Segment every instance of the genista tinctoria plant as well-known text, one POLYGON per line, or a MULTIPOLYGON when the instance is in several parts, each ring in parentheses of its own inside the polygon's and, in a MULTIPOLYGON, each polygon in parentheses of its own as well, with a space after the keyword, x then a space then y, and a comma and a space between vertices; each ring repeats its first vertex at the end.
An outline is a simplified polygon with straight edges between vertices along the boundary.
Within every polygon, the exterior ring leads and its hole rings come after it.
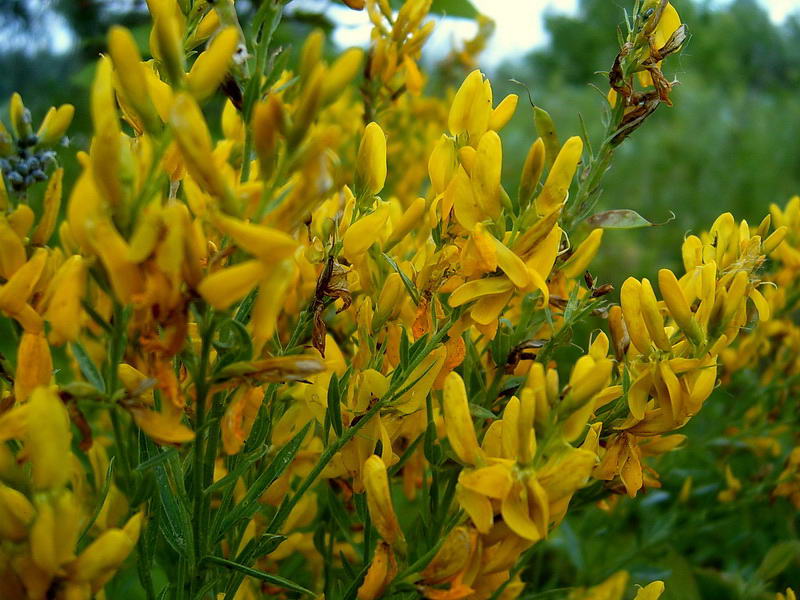
MULTIPOLYGON (((661 69, 688 35, 674 7, 667 0, 635 2, 620 35, 620 52, 610 70, 605 135, 593 150, 584 137, 561 141, 547 112, 537 105, 532 114, 539 133, 520 173, 504 177, 502 131, 517 109, 517 95, 495 100, 491 82, 476 69, 447 98, 426 97, 419 55, 434 26, 430 0, 344 0, 351 9, 367 11, 373 27, 369 50, 349 49, 328 61, 320 31, 306 37, 293 68, 272 41, 286 2, 264 0, 243 28, 232 0, 147 0, 152 21, 146 50, 122 27, 112 27, 91 84, 92 139, 75 157, 81 173, 66 192, 52 146, 64 137, 74 110, 68 105, 49 111, 37 131, 18 94, 10 101, 10 130, 0 129, 3 177, 0 198, 0 309, 13 335, 14 355, 2 359, 0 417, 0 598, 11 599, 324 597, 343 600, 399 597, 444 600, 534 597, 522 573, 531 550, 562 522, 574 496, 590 489, 593 499, 659 486, 653 458, 685 443, 678 430, 699 412, 718 382, 720 362, 735 370, 738 355, 726 355, 745 325, 758 337, 796 278, 777 276, 775 292, 762 292, 759 271, 769 254, 796 268, 781 214, 754 227, 722 214, 706 235, 686 237, 682 250, 684 272, 624 281, 619 297, 587 272, 607 228, 648 224, 629 209, 595 213, 602 180, 616 149, 663 104, 669 105, 672 85, 661 69), (577 360, 555 359, 590 315, 606 321, 577 360)), ((653 600, 665 590, 660 580, 634 590, 625 571, 592 588, 574 587, 568 597, 653 600)), ((795 459, 775 494, 797 494, 795 459)), ((467 64, 482 45, 481 35, 457 55, 467 64)))

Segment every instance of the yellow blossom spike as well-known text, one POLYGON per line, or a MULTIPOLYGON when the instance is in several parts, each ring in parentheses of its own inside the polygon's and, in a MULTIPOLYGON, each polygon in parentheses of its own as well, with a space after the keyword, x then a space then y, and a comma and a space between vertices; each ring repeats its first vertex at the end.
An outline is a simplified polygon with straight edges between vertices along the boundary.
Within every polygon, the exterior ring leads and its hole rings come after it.
POLYGON ((239 33, 235 27, 227 27, 216 35, 207 49, 199 55, 187 76, 187 84, 190 91, 198 102, 202 102, 213 94, 222 82, 229 70, 235 52, 239 43, 239 33))
POLYGON ((387 475, 386 466, 379 456, 372 455, 365 462, 363 468, 363 479, 366 492, 368 508, 373 525, 384 540, 391 545, 403 545, 404 538, 393 507, 387 475))
POLYGON ((542 215, 546 215, 561 208, 567 197, 568 191, 582 154, 583 148, 583 142, 580 137, 575 136, 567 140, 561 149, 552 167, 542 190, 536 200, 537 211, 542 215))
POLYGON ((380 126, 376 122, 371 122, 366 126, 358 151, 356 175, 357 180, 368 194, 373 195, 380 193, 384 186, 387 172, 386 145, 386 137, 380 126))
POLYGON ((449 440, 452 448, 461 461, 469 465, 475 465, 480 459, 481 454, 471 417, 464 383, 459 373, 453 372, 446 377, 444 385, 444 409, 445 423, 449 440))

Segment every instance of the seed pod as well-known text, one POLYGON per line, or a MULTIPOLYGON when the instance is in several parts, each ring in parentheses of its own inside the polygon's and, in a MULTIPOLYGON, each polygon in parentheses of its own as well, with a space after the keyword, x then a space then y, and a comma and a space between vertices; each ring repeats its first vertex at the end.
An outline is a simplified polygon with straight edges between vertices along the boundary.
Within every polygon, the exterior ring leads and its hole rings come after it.
POLYGON ((536 106, 533 108, 534 114, 534 124, 538 134, 543 141, 545 148, 545 163, 550 170, 552 168, 561 147, 554 122, 548 112, 540 107, 536 106))
POLYGON ((518 193, 518 203, 522 212, 529 206, 541 177, 544 168, 545 156, 545 146, 544 141, 540 136, 531 146, 527 154, 520 179, 520 183, 518 193))

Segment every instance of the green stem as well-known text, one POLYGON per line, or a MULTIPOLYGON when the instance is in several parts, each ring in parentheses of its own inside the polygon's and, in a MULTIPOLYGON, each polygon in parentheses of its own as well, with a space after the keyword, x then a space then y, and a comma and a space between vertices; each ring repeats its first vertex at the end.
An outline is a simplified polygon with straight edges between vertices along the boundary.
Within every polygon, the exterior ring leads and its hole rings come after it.
MULTIPOLYGON (((211 309, 207 307, 203 320, 203 330, 201 340, 201 354, 199 364, 194 377, 195 391, 195 432, 196 436, 193 448, 193 468, 192 483, 194 539, 196 556, 203 556, 205 535, 209 532, 203 530, 202 521, 204 510, 204 505, 209 499, 204 496, 203 491, 205 487, 205 471, 203 447, 203 439, 206 433, 204 429, 206 413, 206 402, 209 388, 208 371, 211 346, 214 330, 213 316, 211 309)), ((189 566, 195 574, 191 581, 192 593, 195 585, 202 586, 202 578, 199 564, 189 566)))

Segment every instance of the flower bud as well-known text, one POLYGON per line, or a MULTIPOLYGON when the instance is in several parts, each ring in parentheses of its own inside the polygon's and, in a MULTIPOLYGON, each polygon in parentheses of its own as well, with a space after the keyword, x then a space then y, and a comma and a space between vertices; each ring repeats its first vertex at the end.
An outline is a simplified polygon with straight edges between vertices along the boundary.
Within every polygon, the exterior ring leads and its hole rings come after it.
POLYGON ((323 104, 330 103, 338 97, 358 74, 361 68, 365 54, 361 48, 350 48, 342 53, 330 67, 328 71, 322 87, 322 99, 323 104))
POLYGON ((187 83, 190 91, 198 102, 202 102, 215 92, 227 74, 235 51, 239 43, 239 34, 235 27, 227 27, 215 36, 207 50, 199 55, 187 77, 187 83))
POLYGON ((453 450, 461 461, 468 465, 474 465, 479 462, 482 453, 479 447, 471 416, 466 392, 463 380, 458 373, 452 372, 446 377, 444 385, 444 414, 448 440, 453 450))
POLYGON ((40 127, 37 133, 38 143, 44 146, 51 146, 60 142, 65 134, 73 118, 75 110, 74 106, 70 104, 64 104, 56 109, 52 108, 47 114, 40 127))
POLYGON ((650 335, 652 340, 658 348, 668 353, 672 348, 663 326, 663 318, 658 308, 657 301, 652 287, 648 279, 644 278, 641 283, 640 294, 640 306, 645 325, 650 335))
POLYGON ((456 150, 455 146, 452 140, 443 134, 434 147, 428 162, 428 171, 432 186, 435 194, 442 194, 447 187, 457 167, 456 150))
POLYGON ((71 436, 69 417, 63 403, 53 389, 46 387, 38 387, 32 393, 29 403, 28 421, 31 425, 26 433, 25 444, 32 468, 32 483, 34 491, 42 491, 62 488, 69 480, 70 472, 68 461, 71 454, 70 446, 71 436))
POLYGON ((372 122, 366 126, 358 151, 356 171, 357 180, 366 192, 371 195, 376 195, 383 189, 387 175, 386 138, 384 132, 377 123, 372 122))
POLYGON ((485 214, 493 220, 498 218, 501 212, 500 197, 500 189, 502 162, 502 143, 496 131, 488 131, 480 138, 475 159, 474 167, 471 171, 471 179, 474 197, 485 214))
POLYGON ((400 544, 402 546, 404 539, 403 534, 397 519, 392 502, 386 467, 382 459, 376 455, 372 455, 364 463, 362 476, 365 488, 368 507, 371 520, 377 531, 386 542, 393 546, 400 544))
POLYGON ((109 53, 113 62, 115 72, 125 97, 141 119, 147 131, 156 131, 159 126, 159 121, 155 109, 148 92, 145 74, 146 67, 142 64, 140 54, 136 42, 128 29, 118 26, 113 26, 109 32, 108 39, 109 53))

